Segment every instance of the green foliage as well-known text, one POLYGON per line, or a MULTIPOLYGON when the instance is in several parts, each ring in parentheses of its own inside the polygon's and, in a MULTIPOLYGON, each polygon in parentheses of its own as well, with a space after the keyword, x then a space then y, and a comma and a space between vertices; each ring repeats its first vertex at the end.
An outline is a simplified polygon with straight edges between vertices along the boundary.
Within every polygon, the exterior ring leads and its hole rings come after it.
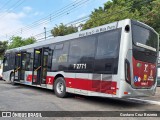
POLYGON ((160 11, 159 13, 160 7, 160 0, 113 0, 105 3, 103 8, 100 7, 100 8, 94 10, 91 15, 89 20, 83 25, 83 30, 95 27, 113 22, 128 18, 131 19, 133 19, 141 21, 149 25, 155 29, 156 31, 160 33, 160 11))
POLYGON ((32 37, 25 39, 21 39, 23 38, 18 36, 14 37, 14 36, 11 38, 12 42, 8 47, 8 49, 16 48, 19 47, 31 44, 35 43, 36 41, 34 37, 32 37))
POLYGON ((62 36, 66 35, 77 32, 78 30, 78 28, 73 26, 68 26, 68 28, 65 24, 64 26, 62 23, 58 26, 54 27, 51 31, 51 32, 54 37, 58 36, 62 36))
POLYGON ((8 42, 6 41, 0 41, 0 59, 2 59, 5 51, 7 48, 7 46, 8 42))
POLYGON ((29 37, 29 38, 22 40, 24 41, 24 45, 27 45, 32 44, 36 42, 36 39, 33 37, 29 37))
POLYGON ((144 12, 145 13, 143 18, 142 21, 147 24, 151 26, 160 34, 160 11, 159 13, 160 7, 160 0, 154 0, 150 5, 150 7, 146 8, 148 7, 142 7, 142 9, 144 12))

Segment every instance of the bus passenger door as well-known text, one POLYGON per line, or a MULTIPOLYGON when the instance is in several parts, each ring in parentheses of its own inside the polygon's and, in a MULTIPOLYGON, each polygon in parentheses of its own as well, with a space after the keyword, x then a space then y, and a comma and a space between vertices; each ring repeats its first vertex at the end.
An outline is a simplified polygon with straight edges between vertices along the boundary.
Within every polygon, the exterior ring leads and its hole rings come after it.
POLYGON ((27 68, 28 60, 29 57, 30 59, 30 53, 26 52, 27 51, 22 51, 21 54, 21 71, 20 80, 24 81, 25 77, 25 72, 27 68))
POLYGON ((42 66, 41 65, 42 53, 42 49, 34 49, 34 54, 33 67, 32 80, 32 84, 35 85, 40 85, 41 83, 40 84, 41 70, 42 66))
POLYGON ((44 48, 46 47, 39 49, 35 49, 34 52, 34 59, 33 64, 34 68, 33 66, 33 71, 32 84, 40 85, 44 87, 46 87, 46 81, 47 71, 51 69, 52 50, 49 48, 44 48))
POLYGON ((14 73, 14 81, 20 81, 21 71, 21 53, 19 52, 18 51, 15 55, 15 60, 14 73))
POLYGON ((42 56, 42 60, 41 67, 42 65, 41 72, 41 86, 46 86, 46 83, 47 71, 50 71, 51 69, 52 64, 51 66, 52 54, 52 50, 50 48, 44 47, 42 50, 42 54, 43 52, 42 56))

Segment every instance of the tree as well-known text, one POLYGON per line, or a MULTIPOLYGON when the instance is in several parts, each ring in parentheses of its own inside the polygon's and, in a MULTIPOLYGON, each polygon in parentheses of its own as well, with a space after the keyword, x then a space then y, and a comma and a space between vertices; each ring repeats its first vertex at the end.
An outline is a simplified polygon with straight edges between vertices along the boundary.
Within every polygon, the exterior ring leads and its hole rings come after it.
POLYGON ((14 35, 11 39, 12 43, 7 47, 10 49, 18 47, 21 47, 24 43, 22 39, 23 38, 18 36, 14 37, 14 35))
POLYGON ((89 20, 84 24, 82 28, 83 30, 95 27, 109 23, 117 21, 128 18, 130 19, 134 19, 142 22, 152 27, 160 34, 160 11, 159 13, 160 7, 160 0, 113 0, 105 3, 103 9, 102 7, 98 7, 100 8, 94 10, 91 15, 89 20))
POLYGON ((12 42, 8 47, 8 49, 16 48, 19 47, 31 44, 35 43, 36 41, 34 37, 32 37, 25 39, 21 39, 23 38, 18 36, 14 37, 14 36, 11 38, 12 42))
POLYGON ((89 20, 83 25, 83 30, 109 23, 116 21, 117 21, 128 18, 138 20, 143 22, 149 25, 155 29, 156 31, 160 33, 160 15, 159 11, 160 7, 160 0, 113 0, 105 3, 103 8, 101 7, 97 9, 94 10, 91 15, 89 20))
POLYGON ((21 39, 23 38, 18 36, 14 37, 14 36, 11 38, 12 42, 9 46, 8 44, 8 49, 16 48, 19 47, 27 45, 32 44, 36 42, 36 39, 33 37, 32 37, 25 39, 21 39))
POLYGON ((36 39, 34 37, 30 37, 26 39, 24 39, 24 45, 27 45, 32 44, 36 42, 36 39))
POLYGON ((61 23, 58 27, 56 24, 56 28, 55 26, 51 31, 51 33, 54 37, 58 36, 62 36, 66 35, 77 32, 78 30, 78 28, 73 26, 67 26, 61 23))
POLYGON ((6 41, 0 41, 0 59, 2 59, 5 51, 7 48, 7 46, 8 42, 6 41))
POLYGON ((150 7, 146 8, 148 7, 144 7, 142 8, 144 12, 145 13, 143 18, 142 21, 147 24, 154 28, 160 35, 160 11, 159 13, 160 7, 160 1, 159 0, 155 0, 151 3, 150 7))

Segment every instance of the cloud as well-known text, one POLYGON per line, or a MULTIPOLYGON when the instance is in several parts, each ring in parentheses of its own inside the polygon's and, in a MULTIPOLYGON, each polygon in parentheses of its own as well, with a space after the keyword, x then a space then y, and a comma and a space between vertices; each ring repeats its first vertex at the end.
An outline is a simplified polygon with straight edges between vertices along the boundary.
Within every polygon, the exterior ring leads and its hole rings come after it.
POLYGON ((2 18, 2 20, 5 19, 10 20, 11 19, 15 20, 20 19, 26 17, 26 14, 22 12, 17 13, 11 12, 13 13, 4 13, 4 18, 2 18))
POLYGON ((23 11, 27 13, 30 13, 32 10, 33 9, 29 6, 25 6, 24 8, 23 6, 23 11))
POLYGON ((18 13, 13 13, 14 12, 10 13, 0 13, 0 16, 4 16, 0 18, 0 32, 1 30, 0 35, 0 37, 8 36, 8 34, 12 31, 14 31, 24 26, 22 22, 21 23, 21 19, 25 17, 26 15, 23 13, 22 12, 18 13))
POLYGON ((39 11, 33 13, 34 16, 39 16, 45 14, 42 12, 37 12, 39 11))
MULTIPOLYGON (((44 27, 48 27, 48 25, 46 24, 41 24, 34 28, 29 28, 29 30, 26 30, 26 22, 25 24, 24 19, 28 19, 28 18, 36 16, 34 15, 39 15, 43 13, 39 12, 35 12, 31 10, 33 9, 30 7, 23 7, 22 12, 14 13, 16 12, 8 12, 10 13, 4 12, 0 12, 0 32, 1 30, 0 35, 0 41, 3 40, 9 40, 13 35, 16 36, 21 36, 23 38, 27 38, 31 36, 33 36, 40 33, 44 32, 44 27)), ((49 21, 39 21, 43 23, 47 22, 49 21)))

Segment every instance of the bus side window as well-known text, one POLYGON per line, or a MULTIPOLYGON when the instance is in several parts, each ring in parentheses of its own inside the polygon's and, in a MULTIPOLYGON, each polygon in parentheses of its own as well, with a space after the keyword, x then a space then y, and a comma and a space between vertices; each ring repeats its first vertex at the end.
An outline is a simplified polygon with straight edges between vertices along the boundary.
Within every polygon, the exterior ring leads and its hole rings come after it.
POLYGON ((53 57, 52 62, 54 63, 55 62, 59 63, 63 63, 68 61, 68 52, 69 44, 70 43, 66 42, 63 44, 56 45, 55 49, 53 53, 53 57))
POLYGON ((26 56, 26 61, 25 68, 27 71, 29 64, 31 57, 30 59, 30 54, 29 52, 26 56))
POLYGON ((118 61, 119 55, 118 57, 119 51, 120 41, 120 37, 121 29, 117 29, 117 30, 108 31, 103 33, 100 33, 98 36, 98 42, 96 55, 95 60, 95 66, 94 70, 97 74, 99 72, 103 73, 101 72, 108 74, 106 73, 111 74, 117 74, 118 66, 118 61))
POLYGON ((92 72, 93 70, 94 61, 94 57, 96 41, 96 36, 94 35, 92 36, 88 36, 76 39, 71 41, 70 45, 69 56, 69 66, 68 70, 79 72, 92 72))
POLYGON ((56 45, 54 51, 53 51, 52 66, 52 70, 57 70, 66 69, 67 68, 66 65, 68 61, 68 56, 69 42, 63 42, 65 43, 58 44, 56 45))
POLYGON ((60 54, 62 53, 63 48, 63 44, 59 44, 55 46, 55 51, 54 49, 53 56, 52 63, 58 62, 60 54))
POLYGON ((6 55, 3 60, 3 72, 5 72, 9 70, 10 70, 8 63, 9 64, 8 58, 9 60, 9 54, 6 54, 6 55))
POLYGON ((10 69, 14 69, 15 59, 15 53, 11 53, 9 57, 9 61, 8 64, 10 65, 10 69))
POLYGON ((73 63, 71 62, 78 63, 76 62, 83 63, 93 59, 94 57, 95 47, 96 37, 94 36, 86 36, 88 37, 79 38, 72 41, 71 42, 69 56, 69 62, 70 62, 73 63))
POLYGON ((33 58, 31 58, 27 67, 28 70, 32 70, 33 68, 33 58))
POLYGON ((27 70, 31 71, 33 68, 33 49, 31 49, 27 51, 26 62, 26 70, 27 70))
POLYGON ((69 61, 71 62, 75 62, 81 58, 81 49, 78 45, 74 44, 72 46, 71 44, 70 53, 70 57, 69 61))

